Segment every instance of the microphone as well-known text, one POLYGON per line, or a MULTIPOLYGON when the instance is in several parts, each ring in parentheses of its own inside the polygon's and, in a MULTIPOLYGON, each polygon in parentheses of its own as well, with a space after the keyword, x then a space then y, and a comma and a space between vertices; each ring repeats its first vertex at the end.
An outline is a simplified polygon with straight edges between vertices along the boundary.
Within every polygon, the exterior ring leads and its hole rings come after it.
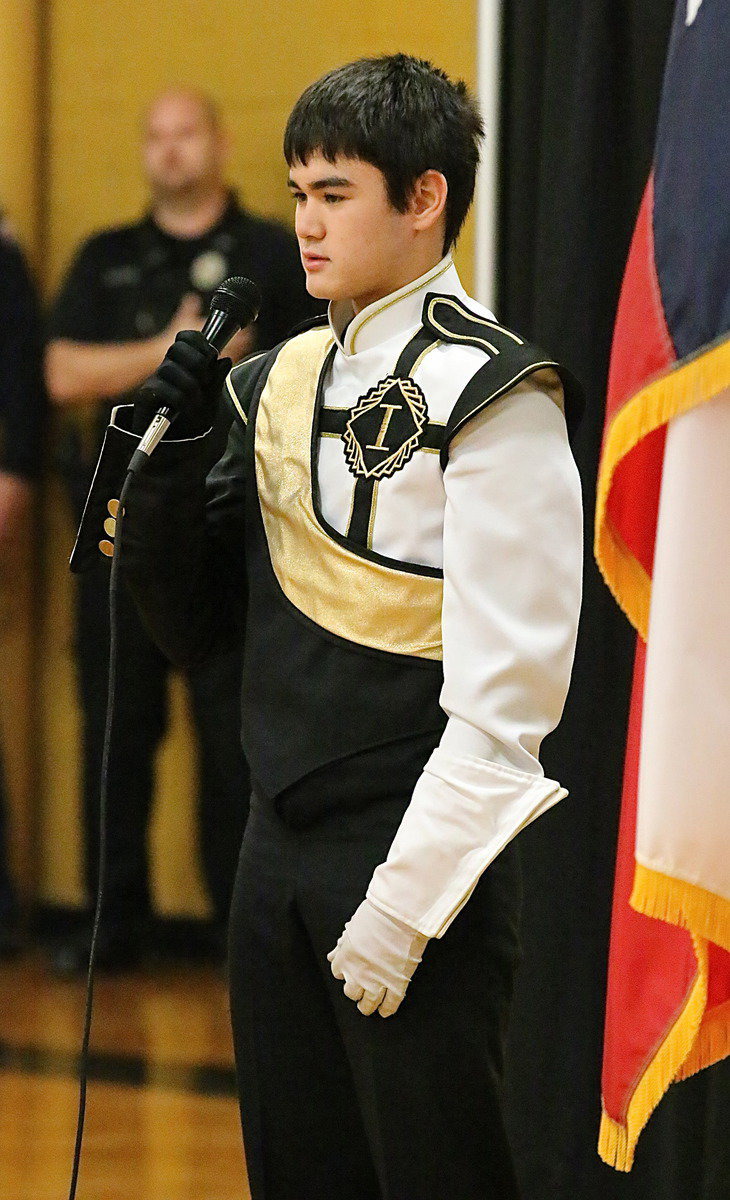
MULTIPOLYGON (((201 334, 211 346, 220 352, 235 334, 256 319, 262 299, 260 289, 253 281, 241 276, 228 278, 221 283, 212 298, 208 316, 201 334)), ((135 472, 151 454, 178 414, 168 406, 162 406, 152 420, 133 455, 128 470, 135 472)))

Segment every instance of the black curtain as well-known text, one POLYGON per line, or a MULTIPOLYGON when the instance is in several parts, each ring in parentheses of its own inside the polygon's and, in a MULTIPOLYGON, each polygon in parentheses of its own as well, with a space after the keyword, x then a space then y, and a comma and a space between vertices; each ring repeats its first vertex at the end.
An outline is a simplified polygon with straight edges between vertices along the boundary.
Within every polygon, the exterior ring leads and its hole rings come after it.
POLYGON ((670 1089, 641 1138, 632 1174, 620 1174, 602 1164, 596 1150, 600 1113, 600 1076, 610 914, 634 635, 603 584, 592 557, 594 503, 612 326, 630 238, 650 163, 674 0, 506 0, 504 11, 499 317, 571 367, 586 387, 587 411, 574 449, 584 485, 586 528, 584 605, 572 686, 561 727, 544 745, 545 772, 569 788, 570 796, 520 837, 525 876, 524 961, 517 982, 507 1073, 508 1123, 525 1200, 727 1200, 730 1196, 730 1070, 726 1062, 670 1089))

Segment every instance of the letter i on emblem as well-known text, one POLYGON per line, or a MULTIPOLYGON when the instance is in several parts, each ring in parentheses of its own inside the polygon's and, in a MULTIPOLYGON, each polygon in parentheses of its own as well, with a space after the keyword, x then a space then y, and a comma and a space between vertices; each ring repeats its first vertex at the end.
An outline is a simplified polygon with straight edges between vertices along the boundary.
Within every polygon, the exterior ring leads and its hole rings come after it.
POLYGON ((383 406, 385 410, 380 430, 375 443, 367 445, 366 448, 370 450, 383 450, 388 451, 390 448, 383 444, 394 411, 401 411, 401 405, 395 405, 387 404, 383 406))

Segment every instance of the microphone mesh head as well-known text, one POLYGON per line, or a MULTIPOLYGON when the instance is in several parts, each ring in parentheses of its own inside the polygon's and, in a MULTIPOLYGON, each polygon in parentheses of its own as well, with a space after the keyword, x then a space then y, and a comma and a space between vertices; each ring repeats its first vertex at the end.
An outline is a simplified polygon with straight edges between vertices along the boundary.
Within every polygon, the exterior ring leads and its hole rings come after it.
POLYGON ((256 283, 245 277, 240 276, 228 278, 222 282, 215 293, 211 302, 211 310, 219 310, 238 318, 242 327, 254 320, 258 314, 262 299, 260 290, 256 283))

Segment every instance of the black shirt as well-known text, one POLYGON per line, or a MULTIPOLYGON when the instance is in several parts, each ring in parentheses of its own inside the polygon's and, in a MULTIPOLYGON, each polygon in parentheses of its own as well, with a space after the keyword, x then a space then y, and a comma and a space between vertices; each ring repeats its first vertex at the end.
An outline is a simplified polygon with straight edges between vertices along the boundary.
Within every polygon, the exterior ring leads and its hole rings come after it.
POLYGON ((15 244, 0 234, 0 470, 30 478, 39 475, 42 458, 42 438, 46 401, 42 375, 40 321, 35 291, 21 252, 15 244))
MULTIPOLYGON (((138 222, 99 232, 81 245, 50 314, 48 336, 90 343, 113 343, 145 339, 160 333, 171 320, 186 292, 198 294, 204 314, 217 287, 228 276, 242 275, 253 279, 261 289, 263 303, 254 328, 256 350, 267 350, 280 342, 300 323, 323 311, 323 303, 309 297, 295 237, 279 223, 255 217, 242 208, 232 192, 221 219, 199 238, 177 238, 162 230, 150 213, 138 222)), ((91 438, 81 432, 75 419, 68 420, 58 447, 58 463, 80 514, 113 405, 111 398, 98 407, 91 438)), ((215 450, 223 451, 227 429, 221 411, 215 442, 215 450)))
POLYGON ((84 342, 120 342, 154 336, 168 324, 185 293, 197 293, 205 311, 218 284, 231 275, 247 275, 259 285, 263 299, 256 327, 256 349, 266 350, 281 341, 297 324, 321 311, 323 306, 307 294, 295 237, 278 223, 252 216, 241 207, 232 193, 221 219, 203 236, 188 239, 176 238, 161 229, 150 214, 138 222, 104 231, 86 240, 76 256, 54 306, 50 321, 50 336, 84 342))

